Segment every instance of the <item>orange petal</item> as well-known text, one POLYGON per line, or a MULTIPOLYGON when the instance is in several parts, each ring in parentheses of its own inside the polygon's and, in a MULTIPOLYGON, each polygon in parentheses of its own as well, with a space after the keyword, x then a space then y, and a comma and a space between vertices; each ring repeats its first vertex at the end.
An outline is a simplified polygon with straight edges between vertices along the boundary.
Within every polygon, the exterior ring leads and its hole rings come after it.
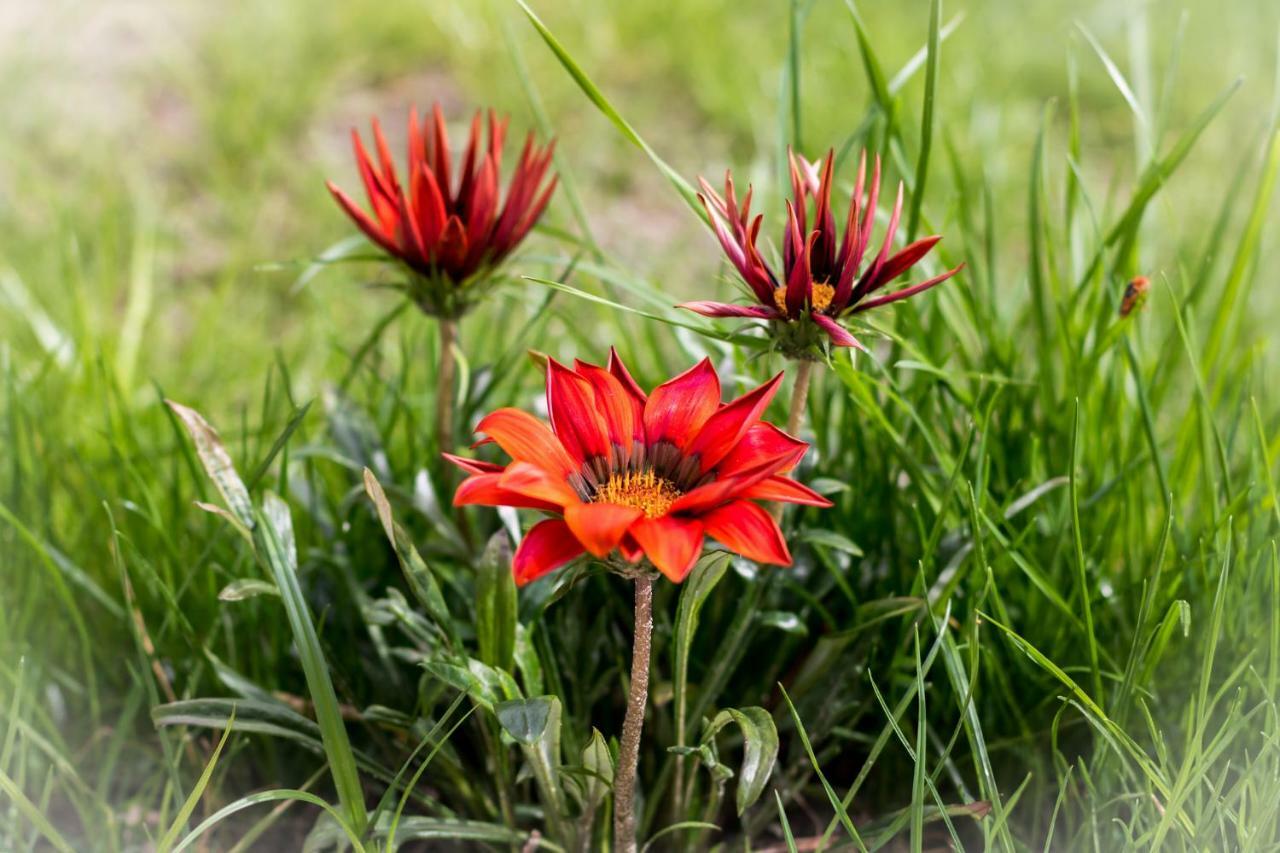
POLYGON ((569 506, 580 502, 578 495, 563 478, 559 477, 532 463, 517 461, 508 466, 500 477, 499 484, 502 488, 559 507, 569 506))
POLYGON ((514 460, 532 463, 566 478, 576 467, 561 443, 547 425, 526 412, 512 408, 502 408, 488 415, 480 421, 475 430, 490 437, 514 460))
POLYGON ((561 506, 503 488, 500 482, 502 475, 497 473, 480 473, 467 478, 461 483, 455 493, 453 500, 454 506, 478 505, 485 506, 508 506, 535 509, 551 512, 561 512, 561 506))
POLYGON ((574 535, 590 553, 598 557, 604 557, 617 548, 628 528, 644 514, 636 508, 604 503, 579 503, 566 507, 565 519, 574 535))
POLYGON ((644 551, 646 556, 662 574, 675 583, 681 583, 693 566, 701 552, 703 537, 703 525, 699 520, 682 518, 670 515, 652 519, 642 519, 631 526, 628 531, 644 551))

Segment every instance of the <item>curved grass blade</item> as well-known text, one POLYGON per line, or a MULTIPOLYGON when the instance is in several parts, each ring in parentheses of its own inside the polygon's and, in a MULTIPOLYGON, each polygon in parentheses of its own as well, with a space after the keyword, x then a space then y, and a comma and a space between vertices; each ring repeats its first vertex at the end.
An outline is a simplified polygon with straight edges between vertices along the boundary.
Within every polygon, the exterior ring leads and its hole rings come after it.
POLYGON ((516 0, 539 34, 567 72, 592 102, 627 139, 642 150, 680 194, 696 215, 706 223, 707 215, 697 198, 697 191, 653 150, 622 116, 576 62, 569 53, 524 0, 516 0))

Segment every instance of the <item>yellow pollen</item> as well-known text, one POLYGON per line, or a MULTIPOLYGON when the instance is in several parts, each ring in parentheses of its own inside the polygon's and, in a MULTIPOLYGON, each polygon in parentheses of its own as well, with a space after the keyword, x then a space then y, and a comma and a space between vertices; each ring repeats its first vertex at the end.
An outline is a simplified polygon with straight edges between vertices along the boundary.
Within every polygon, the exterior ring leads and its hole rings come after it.
POLYGON ((612 475, 604 485, 600 486, 591 500, 597 503, 609 503, 641 509, 647 518, 655 518, 666 514, 672 504, 682 493, 669 481, 650 471, 640 473, 629 472, 612 475))
MULTIPOLYGON (((810 303, 813 309, 819 311, 825 311, 831 304, 835 295, 835 289, 832 285, 825 283, 814 283, 811 288, 810 303)), ((775 289, 773 295, 775 304, 780 312, 787 315, 786 298, 787 287, 781 286, 775 289)))

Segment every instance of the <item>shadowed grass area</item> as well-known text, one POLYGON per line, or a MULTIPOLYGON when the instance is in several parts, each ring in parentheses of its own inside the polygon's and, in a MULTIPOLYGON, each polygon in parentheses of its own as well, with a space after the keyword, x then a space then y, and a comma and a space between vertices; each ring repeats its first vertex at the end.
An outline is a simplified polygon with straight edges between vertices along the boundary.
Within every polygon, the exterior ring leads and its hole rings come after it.
MULTIPOLYGON (((355 184, 346 131, 380 115, 401 148, 405 108, 441 100, 459 128, 474 103, 492 104, 558 136, 563 189, 493 300, 461 323, 461 425, 502 404, 533 408, 544 381, 527 350, 597 361, 615 344, 648 386, 708 355, 737 392, 784 368, 748 331, 671 309, 680 300, 738 295, 713 239, 656 166, 585 95, 516 4, 405 3, 253 4, 0 12, 0 108, 0 479, 0 847, 126 850, 156 840, 165 850, 198 830, 213 849, 337 844, 348 828, 367 846, 453 838, 491 845, 591 846, 607 837, 609 742, 621 728, 630 645, 629 589, 587 565, 512 595, 493 533, 519 531, 519 519, 447 506, 453 480, 434 446, 435 326, 400 305, 376 264, 312 262, 351 231, 322 183, 355 184), (165 397, 195 408, 216 426, 251 503, 239 525, 192 502, 230 505, 165 397)), ((674 8, 571 0, 532 6, 570 61, 683 181, 733 170, 756 185, 768 234, 779 233, 783 151, 881 151, 889 180, 920 186, 919 232, 946 235, 927 275, 964 260, 966 272, 928 295, 869 316, 870 355, 841 354, 818 371, 805 432, 816 448, 798 475, 837 503, 786 517, 796 565, 783 571, 710 557, 686 584, 656 589, 652 704, 641 759, 642 835, 668 847, 925 849, 1271 849, 1279 839, 1280 565, 1274 322, 1277 13, 1263 4, 1120 7, 996 2, 938 10, 932 110, 926 114, 930 4, 682 2, 674 8), (743 810, 735 800, 770 726, 778 730, 777 765, 743 810), (1145 307, 1122 317, 1125 284, 1138 273, 1152 279, 1145 307)), ((856 159, 844 159, 843 206, 856 159)))

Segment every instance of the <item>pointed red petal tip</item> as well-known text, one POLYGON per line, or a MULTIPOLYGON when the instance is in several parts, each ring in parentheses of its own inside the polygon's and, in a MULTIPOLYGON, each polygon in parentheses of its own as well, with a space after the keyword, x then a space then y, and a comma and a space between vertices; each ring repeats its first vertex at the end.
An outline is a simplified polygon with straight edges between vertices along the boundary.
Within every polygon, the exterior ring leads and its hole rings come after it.
POLYGON ((696 301, 678 304, 674 307, 686 309, 707 317, 722 318, 773 319, 780 316, 776 310, 762 306, 745 306, 709 301, 696 301))

